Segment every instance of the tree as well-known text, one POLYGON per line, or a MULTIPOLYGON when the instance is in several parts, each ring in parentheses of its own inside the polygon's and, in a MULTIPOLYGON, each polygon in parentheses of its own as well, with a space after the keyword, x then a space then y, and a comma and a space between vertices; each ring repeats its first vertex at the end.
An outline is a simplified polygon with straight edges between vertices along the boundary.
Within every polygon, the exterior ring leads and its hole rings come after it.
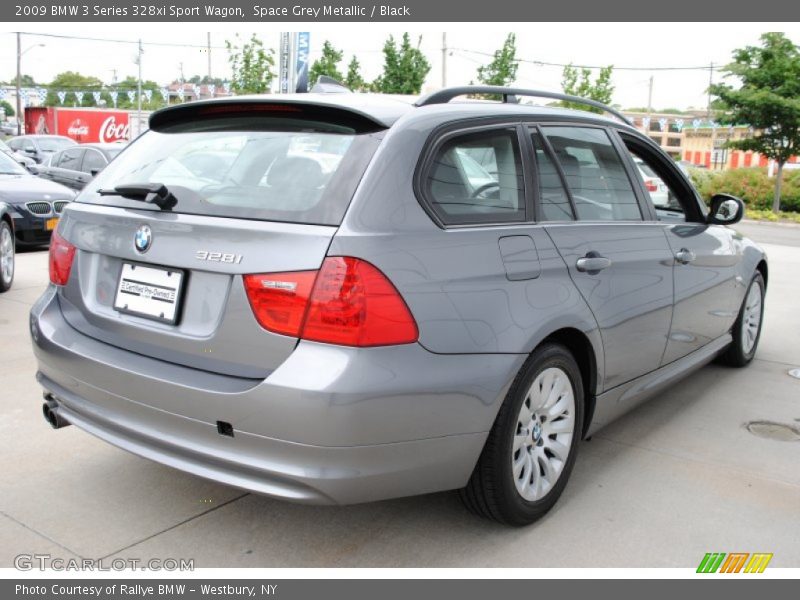
MULTIPOLYGON (((565 94, 591 99, 606 104, 610 104, 614 89, 611 79, 613 69, 611 65, 601 68, 596 79, 592 82, 592 71, 588 68, 578 68, 570 64, 564 67, 562 78, 562 88, 565 94)), ((565 107, 601 113, 603 112, 599 109, 580 104, 565 101, 560 104, 565 107)))
POLYGON ((391 34, 383 46, 384 62, 384 71, 372 84, 373 91, 385 93, 404 94, 418 94, 431 67, 420 48, 422 37, 420 35, 416 48, 411 45, 409 33, 404 33, 399 49, 394 38, 391 34))
POLYGON ((729 147, 757 152, 775 161, 778 167, 774 190, 773 211, 778 214, 780 207, 783 166, 800 148, 800 49, 782 33, 773 33, 761 35, 761 46, 749 46, 733 51, 733 62, 724 68, 726 78, 732 76, 738 78, 738 88, 725 83, 712 84, 709 91, 716 96, 724 110, 717 118, 720 123, 729 125, 748 124, 758 132, 752 137, 728 142, 729 147))
MULTIPOLYGON (((118 92, 117 102, 116 104, 117 108, 125 108, 132 109, 138 107, 138 102, 135 98, 132 102, 126 92, 138 89, 138 80, 132 76, 128 76, 113 86, 110 86, 110 90, 114 90, 118 92)), ((164 105, 164 101, 158 90, 160 87, 155 81, 149 80, 142 80, 142 91, 151 90, 151 98, 148 103, 144 94, 142 100, 142 107, 146 110, 152 110, 160 107, 164 105)), ((103 92, 103 98, 108 106, 114 106, 113 100, 108 92, 103 92)))
POLYGON ((5 100, 0 100, 0 107, 4 110, 6 118, 15 117, 15 111, 9 102, 5 100))
POLYGON ((86 76, 74 71, 66 71, 56 75, 52 81, 48 85, 48 93, 45 100, 45 105, 50 106, 55 106, 61 104, 56 92, 62 91, 70 93, 67 103, 77 106, 94 106, 95 102, 91 92, 103 90, 103 83, 99 78, 92 76, 86 76), (74 94, 74 92, 85 92, 80 102, 74 94))
POLYGON ((488 64, 479 67, 477 71, 477 78, 479 82, 486 85, 507 86, 511 85, 516 79, 516 75, 518 67, 518 62, 516 58, 516 39, 514 33, 509 33, 501 49, 495 51, 492 61, 488 64))
POLYGON ((254 33, 249 41, 244 43, 239 48, 237 33, 236 38, 236 45, 227 40, 225 44, 229 54, 229 63, 232 69, 233 77, 231 88, 235 93, 264 93, 270 91, 272 81, 275 77, 273 70, 275 63, 274 50, 264 48, 263 43, 254 33))
POLYGON ((345 84, 351 91, 358 92, 367 90, 368 86, 367 82, 363 78, 360 72, 360 64, 357 58, 353 56, 347 68, 347 74, 344 81, 345 84))
POLYGON ((338 70, 338 64, 343 60, 343 53, 335 48, 327 39, 323 44, 321 58, 314 62, 309 72, 309 82, 311 86, 317 81, 320 76, 327 76, 339 82, 343 82, 345 78, 342 73, 338 70))

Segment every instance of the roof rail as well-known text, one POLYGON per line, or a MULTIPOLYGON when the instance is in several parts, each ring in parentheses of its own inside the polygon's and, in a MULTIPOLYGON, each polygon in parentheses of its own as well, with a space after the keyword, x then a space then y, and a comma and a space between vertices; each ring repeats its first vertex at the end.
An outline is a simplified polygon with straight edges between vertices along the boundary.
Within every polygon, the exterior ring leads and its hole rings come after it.
POLYGON ((615 117, 628 125, 632 124, 630 120, 617 110, 599 101, 561 93, 539 90, 486 85, 471 85, 445 88, 420 97, 414 105, 420 107, 435 104, 444 104, 459 96, 474 94, 490 94, 501 95, 504 103, 519 103, 519 96, 547 98, 581 104, 600 109, 615 117))

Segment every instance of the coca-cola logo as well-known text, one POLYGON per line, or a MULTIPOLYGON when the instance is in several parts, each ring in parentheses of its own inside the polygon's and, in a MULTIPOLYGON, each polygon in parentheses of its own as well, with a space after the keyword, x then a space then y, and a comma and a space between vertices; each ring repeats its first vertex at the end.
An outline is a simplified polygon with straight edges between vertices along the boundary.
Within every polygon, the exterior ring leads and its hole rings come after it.
POLYGON ((99 135, 99 141, 102 143, 114 142, 129 139, 130 129, 130 125, 127 123, 117 123, 116 116, 112 115, 105 119, 100 128, 99 135))
POLYGON ((89 126, 80 119, 76 119, 68 126, 67 133, 70 136, 78 137, 85 136, 89 135, 89 126))

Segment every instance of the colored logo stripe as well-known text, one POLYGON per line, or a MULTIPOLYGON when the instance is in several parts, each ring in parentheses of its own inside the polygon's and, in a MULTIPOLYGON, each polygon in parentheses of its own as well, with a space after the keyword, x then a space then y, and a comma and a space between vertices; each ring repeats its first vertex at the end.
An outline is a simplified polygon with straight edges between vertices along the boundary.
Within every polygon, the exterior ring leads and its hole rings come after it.
POLYGON ((773 557, 773 553, 754 553, 744 570, 745 573, 763 573, 766 568, 773 557))
POLYGON ((696 571, 698 573, 740 573, 744 569, 743 573, 763 573, 773 557, 773 553, 756 553, 752 554, 746 553, 706 553, 696 571))

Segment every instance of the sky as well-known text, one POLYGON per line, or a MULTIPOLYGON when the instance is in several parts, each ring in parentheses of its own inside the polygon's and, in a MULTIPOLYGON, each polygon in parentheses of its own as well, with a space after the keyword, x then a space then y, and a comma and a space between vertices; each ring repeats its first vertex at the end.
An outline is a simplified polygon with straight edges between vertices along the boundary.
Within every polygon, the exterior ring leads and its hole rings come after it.
MULTIPOLYGON (((22 36, 22 73, 32 75, 37 82, 49 82, 59 72, 70 70, 97 77, 108 83, 136 74, 136 44, 52 38, 32 35, 38 33, 101 38, 135 42, 139 33, 144 43, 143 78, 166 84, 180 77, 182 67, 185 78, 209 72, 206 48, 181 46, 205 46, 209 31, 211 35, 211 75, 227 79, 231 75, 225 43, 256 33, 268 47, 277 49, 280 29, 311 31, 311 61, 318 57, 324 39, 345 53, 341 71, 354 54, 360 62, 365 79, 372 80, 382 72, 382 46, 389 34, 398 38, 407 30, 415 40, 422 35, 421 46, 432 66, 424 89, 437 89, 442 83, 442 33, 447 32, 446 84, 463 85, 475 80, 477 67, 491 60, 490 55, 501 46, 509 31, 517 34, 517 57, 523 60, 517 72, 517 86, 560 91, 562 67, 537 63, 615 65, 613 102, 626 108, 647 106, 651 76, 653 80, 653 109, 706 107, 710 62, 720 66, 730 61, 734 48, 757 44, 760 34, 767 31, 781 31, 800 44, 800 23, 632 23, 388 24, 286 24, 270 27, 270 23, 197 23, 132 25, 87 23, 41 24, 15 24, 14 28, 27 33, 22 36), (666 67, 698 67, 686 70, 662 70, 666 67), (621 67, 635 67, 640 70, 626 70, 621 67)), ((12 80, 16 73, 16 36, 12 31, 0 29, 0 80, 12 80)), ((714 81, 719 81, 723 74, 714 70, 714 81)))

